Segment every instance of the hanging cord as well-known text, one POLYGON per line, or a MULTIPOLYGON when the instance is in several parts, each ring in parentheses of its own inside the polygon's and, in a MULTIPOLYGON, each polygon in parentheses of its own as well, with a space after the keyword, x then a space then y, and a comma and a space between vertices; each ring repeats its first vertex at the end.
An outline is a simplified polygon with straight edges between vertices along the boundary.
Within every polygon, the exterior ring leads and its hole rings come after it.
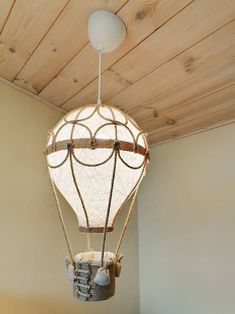
POLYGON ((99 55, 99 59, 98 74, 98 93, 97 104, 100 105, 101 103, 101 82, 102 84, 101 80, 101 76, 102 60, 102 50, 100 50, 98 51, 99 55))
POLYGON ((88 214, 85 207, 84 201, 83 199, 77 183, 75 174, 74 169, 72 157, 73 157, 73 149, 72 145, 69 145, 68 148, 69 153, 70 167, 73 180, 74 184, 80 200, 84 213, 87 225, 88 232, 87 235, 87 244, 88 252, 90 249, 90 237, 89 230, 90 228, 89 223, 89 219, 88 214))
POLYGON ((117 257, 119 252, 120 247, 125 233, 127 226, 129 222, 130 216, 132 212, 136 198, 139 186, 138 185, 133 195, 131 203, 127 217, 123 228, 117 245, 115 253, 115 257, 117 257))
POLYGON ((114 157, 114 161, 112 177, 111 182, 110 192, 108 206, 107 211, 105 224, 104 229, 102 245, 101 256, 101 267, 104 267, 104 255, 106 239, 107 229, 109 217, 111 206, 113 192, 115 176, 116 171, 117 159, 117 147, 115 153, 114 157))
POLYGON ((83 199, 79 188, 77 182, 74 170, 73 159, 73 148, 71 144, 68 144, 69 158, 70 164, 70 168, 74 184, 75 187, 78 195, 81 202, 81 203, 85 217, 88 231, 89 229, 89 219, 83 199))
MULTIPOLYGON (((47 168, 49 176, 50 182, 52 189, 54 197, 56 202, 58 215, 60 220, 64 236, 68 250, 71 261, 74 267, 75 267, 75 262, 74 262, 72 250, 71 245, 70 245, 68 236, 62 212, 58 197, 55 186, 50 173, 48 166, 47 167, 47 168)), ((46 161, 47 163, 47 159, 45 155, 46 161)))

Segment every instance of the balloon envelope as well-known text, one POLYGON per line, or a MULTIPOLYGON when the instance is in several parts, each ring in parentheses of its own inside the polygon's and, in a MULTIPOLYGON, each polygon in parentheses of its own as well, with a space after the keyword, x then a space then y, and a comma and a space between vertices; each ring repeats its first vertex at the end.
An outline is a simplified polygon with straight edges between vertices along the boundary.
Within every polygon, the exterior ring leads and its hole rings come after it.
POLYGON ((112 231, 115 218, 123 204, 128 200, 143 177, 148 156, 148 147, 145 135, 131 118, 116 108, 103 105, 88 105, 90 106, 81 107, 67 114, 55 127, 49 134, 46 153, 48 165, 51 177, 57 188, 68 202, 76 214, 78 219, 80 230, 87 232, 103 232, 108 206, 110 199, 111 185, 114 168, 115 156, 116 153, 116 163, 108 224, 108 231, 112 231), (118 149, 114 148, 118 145, 118 149))

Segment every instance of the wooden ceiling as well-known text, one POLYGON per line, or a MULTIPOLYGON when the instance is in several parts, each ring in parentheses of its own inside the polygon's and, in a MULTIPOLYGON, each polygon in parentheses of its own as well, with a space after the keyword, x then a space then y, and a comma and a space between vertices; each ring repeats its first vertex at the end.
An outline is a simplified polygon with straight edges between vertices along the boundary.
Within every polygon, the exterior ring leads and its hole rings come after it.
POLYGON ((122 18, 127 28, 127 38, 119 49, 103 57, 103 83, 102 98, 105 103, 119 107, 129 113, 149 135, 150 144, 156 144, 235 121, 235 89, 234 85, 235 71, 234 53, 235 49, 235 0, 155 0, 150 1, 132 0, 26 0, 0 0, 0 77, 34 96, 38 95, 42 100, 59 107, 66 111, 88 103, 95 103, 97 96, 97 53, 88 42, 87 29, 87 20, 90 13, 97 9, 109 9, 122 18))

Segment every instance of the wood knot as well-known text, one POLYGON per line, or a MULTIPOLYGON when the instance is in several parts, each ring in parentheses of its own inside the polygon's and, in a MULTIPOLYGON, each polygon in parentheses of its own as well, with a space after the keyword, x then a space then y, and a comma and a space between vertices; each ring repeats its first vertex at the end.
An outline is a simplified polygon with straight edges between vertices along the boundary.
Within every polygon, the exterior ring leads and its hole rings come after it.
POLYGON ((184 65, 183 65, 185 72, 190 72, 192 71, 192 67, 194 60, 194 58, 193 57, 189 57, 184 61, 184 65))
POLYGON ((9 50, 11 53, 15 53, 16 51, 16 49, 12 47, 10 47, 9 50))
POLYGON ((74 83, 78 83, 78 81, 75 77, 73 80, 74 83))
POLYGON ((158 118, 159 116, 157 109, 153 107, 146 107, 146 109, 154 110, 153 111, 153 116, 154 118, 158 118))
POLYGON ((137 20, 141 20, 144 19, 145 15, 146 15, 145 11, 142 10, 142 11, 137 12, 135 16, 136 21, 137 20))
POLYGON ((153 113, 154 118, 157 118, 159 115, 156 108, 154 108, 153 113))
POLYGON ((118 83, 125 87, 130 87, 128 86, 132 85, 132 81, 129 80, 124 77, 119 73, 113 69, 111 68, 109 68, 108 71, 113 74, 118 83))
POLYGON ((52 51, 55 52, 58 50, 55 48, 54 47, 52 51))
POLYGON ((176 123, 175 119, 169 118, 167 120, 167 124, 170 125, 174 125, 176 123))
POLYGON ((137 21, 141 21, 148 16, 152 16, 154 12, 156 9, 156 7, 158 3, 158 1, 155 1, 155 2, 148 4, 143 5, 141 9, 139 9, 139 11, 135 14, 135 18, 133 18, 137 21))

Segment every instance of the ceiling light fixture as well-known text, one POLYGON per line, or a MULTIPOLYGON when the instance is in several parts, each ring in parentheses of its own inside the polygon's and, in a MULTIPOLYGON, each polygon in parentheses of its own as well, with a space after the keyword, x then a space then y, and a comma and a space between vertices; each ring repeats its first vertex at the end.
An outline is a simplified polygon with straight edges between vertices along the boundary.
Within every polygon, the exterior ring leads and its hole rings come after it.
POLYGON ((96 301, 108 299, 114 295, 115 287, 115 276, 118 277, 120 273, 122 256, 119 251, 134 203, 139 185, 144 175, 149 158, 149 151, 145 133, 140 129, 133 119, 119 109, 101 103, 101 58, 103 52, 110 52, 119 47, 126 35, 126 29, 121 19, 109 11, 99 10, 91 14, 88 21, 88 34, 91 44, 99 53, 98 96, 97 103, 78 108, 67 114, 49 133, 45 154, 52 187, 69 254, 66 263, 69 278, 73 281, 74 295, 82 301, 96 301), (76 255, 73 254, 71 246, 65 225, 57 191, 61 193, 68 202, 76 214, 79 225, 79 231, 87 233, 87 251, 76 255), (114 222, 121 208, 131 198, 129 211, 114 253, 105 251, 107 233, 113 231, 114 222), (100 251, 92 251, 90 241, 90 233, 103 233, 100 251))

